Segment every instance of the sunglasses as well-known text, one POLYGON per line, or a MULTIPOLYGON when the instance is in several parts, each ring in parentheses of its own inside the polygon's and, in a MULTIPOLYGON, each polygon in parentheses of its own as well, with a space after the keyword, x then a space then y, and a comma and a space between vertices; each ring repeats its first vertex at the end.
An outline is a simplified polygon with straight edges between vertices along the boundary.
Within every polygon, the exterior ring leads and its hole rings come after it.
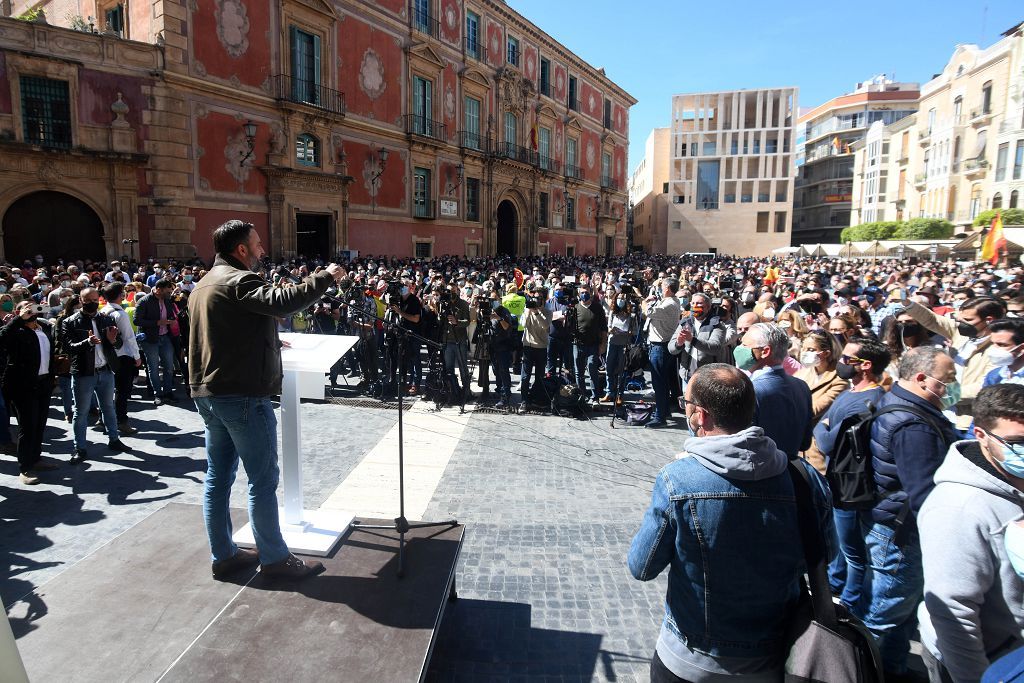
POLYGON ((866 360, 855 356, 843 355, 840 360, 844 363, 848 365, 853 364, 857 364, 862 363, 866 360))

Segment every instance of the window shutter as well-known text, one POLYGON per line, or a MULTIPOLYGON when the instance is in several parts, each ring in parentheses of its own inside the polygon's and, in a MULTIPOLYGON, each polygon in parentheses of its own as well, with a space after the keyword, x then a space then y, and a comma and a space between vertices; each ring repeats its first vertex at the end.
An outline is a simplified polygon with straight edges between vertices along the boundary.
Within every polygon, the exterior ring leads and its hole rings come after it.
POLYGON ((293 100, 298 99, 300 88, 299 84, 301 76, 299 63, 300 59, 299 54, 299 33, 297 27, 290 25, 290 58, 291 68, 290 72, 291 80, 291 96, 293 100))
POLYGON ((319 103, 319 87, 322 81, 321 70, 321 36, 313 34, 313 53, 314 65, 313 63, 314 85, 318 88, 313 94, 313 100, 319 103))

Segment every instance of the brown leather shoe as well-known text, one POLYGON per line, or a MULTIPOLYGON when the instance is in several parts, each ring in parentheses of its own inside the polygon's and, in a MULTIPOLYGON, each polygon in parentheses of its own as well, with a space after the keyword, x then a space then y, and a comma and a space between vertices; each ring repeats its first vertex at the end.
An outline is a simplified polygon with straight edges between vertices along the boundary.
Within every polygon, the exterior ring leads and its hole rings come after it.
POLYGON ((290 580, 300 580, 320 573, 325 570, 323 564, 315 560, 303 560, 291 554, 286 558, 276 563, 261 565, 260 573, 268 578, 274 578, 290 580))
POLYGON ((256 565, 259 561, 258 551, 250 549, 245 549, 239 548, 234 556, 226 560, 212 562, 212 574, 215 579, 221 579, 244 568, 256 565))

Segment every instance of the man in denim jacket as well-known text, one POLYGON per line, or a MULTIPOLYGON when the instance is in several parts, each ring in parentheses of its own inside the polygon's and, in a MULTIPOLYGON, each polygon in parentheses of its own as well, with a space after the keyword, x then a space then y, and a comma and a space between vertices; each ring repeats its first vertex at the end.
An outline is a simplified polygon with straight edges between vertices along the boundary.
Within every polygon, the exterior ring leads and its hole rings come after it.
MULTIPOLYGON (((651 665, 651 681, 721 681, 725 676, 754 683, 781 681, 786 627, 796 605, 805 564, 798 526, 796 501, 786 455, 753 422, 755 395, 751 380, 735 367, 713 363, 697 370, 686 387, 685 414, 691 435, 681 456, 658 473, 650 506, 629 551, 628 564, 634 577, 647 582, 670 566, 665 616, 651 665)), ((798 461, 817 485, 812 487, 819 526, 825 537, 829 557, 834 546, 830 495, 826 484, 808 464, 798 461)))

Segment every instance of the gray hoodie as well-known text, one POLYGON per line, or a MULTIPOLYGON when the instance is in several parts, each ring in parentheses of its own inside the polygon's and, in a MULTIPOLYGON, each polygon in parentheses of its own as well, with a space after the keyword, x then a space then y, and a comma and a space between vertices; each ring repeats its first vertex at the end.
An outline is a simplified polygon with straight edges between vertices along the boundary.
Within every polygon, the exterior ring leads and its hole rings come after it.
POLYGON ((686 455, 690 455, 700 461, 706 468, 715 473, 732 479, 743 480, 760 480, 773 477, 785 471, 788 463, 786 454, 778 449, 774 441, 765 435, 761 427, 753 426, 733 434, 690 438, 685 442, 686 455))
POLYGON ((989 663, 1010 650, 1024 644, 1024 583, 1015 572, 1004 549, 1004 531, 1008 523, 1024 516, 1024 494, 1012 486, 985 460, 977 440, 955 442, 935 475, 935 487, 924 502, 917 519, 920 532, 925 584, 925 598, 919 609, 921 642, 948 670, 956 683, 979 681, 989 663))

